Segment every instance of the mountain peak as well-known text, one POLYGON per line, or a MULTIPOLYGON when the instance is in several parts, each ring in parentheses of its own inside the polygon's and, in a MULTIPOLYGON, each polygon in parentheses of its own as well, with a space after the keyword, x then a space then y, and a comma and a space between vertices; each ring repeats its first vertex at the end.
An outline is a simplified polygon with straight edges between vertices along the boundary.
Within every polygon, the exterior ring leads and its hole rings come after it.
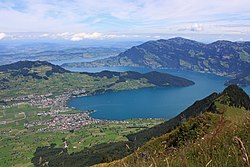
POLYGON ((181 37, 174 37, 172 38, 167 39, 169 40, 189 40, 189 39, 181 37))
POLYGON ((174 42, 182 44, 187 43, 199 43, 199 42, 189 39, 181 37, 176 37, 168 39, 168 41, 174 42))
POLYGON ((220 40, 216 41, 212 43, 211 44, 211 45, 215 45, 219 46, 224 45, 229 45, 234 43, 234 42, 226 40, 220 40))
POLYGON ((228 87, 224 89, 224 90, 220 95, 218 99, 221 103, 229 105, 229 106, 238 107, 238 108, 243 107, 248 110, 250 110, 250 99, 247 93, 241 88, 236 85, 229 85, 228 87))
POLYGON ((172 42, 184 42, 182 43, 187 42, 196 42, 196 41, 189 39, 181 37, 173 37, 175 38, 164 39, 152 40, 144 43, 149 43, 147 42, 154 43, 164 43, 169 41, 172 42))

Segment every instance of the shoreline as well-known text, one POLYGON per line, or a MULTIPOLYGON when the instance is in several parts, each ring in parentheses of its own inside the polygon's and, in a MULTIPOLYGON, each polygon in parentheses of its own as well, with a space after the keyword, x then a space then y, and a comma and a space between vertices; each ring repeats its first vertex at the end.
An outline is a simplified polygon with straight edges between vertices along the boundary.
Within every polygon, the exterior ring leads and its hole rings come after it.
MULTIPOLYGON (((100 94, 109 93, 110 91, 105 91, 101 93, 100 92, 96 93, 97 92, 88 93, 84 89, 80 90, 76 90, 64 93, 60 95, 55 96, 51 93, 44 95, 34 95, 20 96, 18 97, 5 99, 8 103, 13 101, 18 102, 12 104, 8 106, 3 106, 3 109, 21 106, 26 105, 34 107, 47 109, 49 110, 37 113, 37 116, 41 117, 46 116, 50 116, 49 120, 44 120, 36 122, 26 123, 24 125, 25 128, 29 129, 34 132, 45 132, 56 131, 75 130, 92 124, 115 123, 124 123, 128 120, 166 120, 163 118, 134 118, 122 120, 104 119, 100 119, 89 116, 93 113, 97 111, 93 110, 79 110, 69 106, 67 103, 70 99, 79 97, 99 95, 100 94), (32 128, 41 126, 43 127, 35 130, 32 128)), ((9 122, 4 120, 1 125, 6 125, 20 120, 16 120, 9 122)), ((121 91, 127 91, 131 89, 126 90, 118 90, 121 91)), ((113 92, 119 92, 117 91, 111 91, 113 92)), ((152 88, 151 86, 147 88, 152 88)), ((141 89, 143 88, 138 88, 141 89)))

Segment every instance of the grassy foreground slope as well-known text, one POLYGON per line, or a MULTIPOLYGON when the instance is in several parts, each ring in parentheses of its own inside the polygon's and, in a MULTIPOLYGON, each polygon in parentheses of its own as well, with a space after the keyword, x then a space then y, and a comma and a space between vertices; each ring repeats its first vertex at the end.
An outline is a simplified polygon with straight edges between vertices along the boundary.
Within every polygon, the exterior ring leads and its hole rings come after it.
POLYGON ((122 166, 126 167, 131 166, 155 166, 190 166, 194 167, 199 166, 223 166, 227 167, 234 166, 249 166, 250 164, 249 158, 250 144, 250 114, 249 109, 250 101, 248 96, 235 86, 230 86, 213 101, 216 108, 216 112, 206 112, 195 117, 191 117, 183 122, 171 131, 160 136, 152 139, 137 150, 132 154, 120 160, 118 160, 110 163, 95 165, 103 167, 122 166))

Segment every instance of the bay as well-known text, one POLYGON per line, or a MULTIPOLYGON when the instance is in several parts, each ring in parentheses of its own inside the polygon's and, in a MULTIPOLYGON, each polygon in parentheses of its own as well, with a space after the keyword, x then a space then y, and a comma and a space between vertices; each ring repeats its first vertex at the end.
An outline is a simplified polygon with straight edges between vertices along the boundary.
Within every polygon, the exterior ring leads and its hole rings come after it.
MULTIPOLYGON (((143 73, 151 71, 157 71, 171 74, 189 79, 195 82, 195 85, 187 87, 170 87, 148 88, 141 89, 107 93, 99 95, 79 97, 71 99, 67 102, 69 107, 73 107, 80 110, 93 110, 97 111, 91 114, 92 117, 101 119, 122 120, 134 118, 164 118, 169 119, 177 115, 182 111, 192 104, 197 100, 201 99, 209 95, 214 92, 221 92, 225 88, 224 83, 228 78, 205 73, 200 73, 191 71, 171 69, 160 69, 154 70, 145 68, 131 67, 102 67, 100 68, 88 68, 68 69, 73 71, 77 71, 98 72, 103 70, 120 71, 126 71, 131 70, 143 73)), ((245 87, 244 90, 250 95, 250 87, 245 87)))

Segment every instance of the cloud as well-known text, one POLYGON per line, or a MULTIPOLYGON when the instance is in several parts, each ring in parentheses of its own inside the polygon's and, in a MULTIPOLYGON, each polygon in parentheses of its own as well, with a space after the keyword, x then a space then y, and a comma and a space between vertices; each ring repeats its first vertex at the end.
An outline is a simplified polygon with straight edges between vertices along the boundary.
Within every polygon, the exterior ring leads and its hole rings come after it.
POLYGON ((161 38, 161 36, 157 35, 153 37, 157 39, 161 38))
POLYGON ((196 32, 203 31, 204 30, 204 26, 202 24, 194 23, 194 24, 186 26, 187 27, 178 29, 178 31, 189 31, 196 32))
POLYGON ((72 38, 73 33, 67 32, 62 32, 64 33, 59 33, 55 34, 55 38, 60 38, 68 40, 68 39, 72 38))
POLYGON ((6 37, 7 35, 4 33, 0 33, 0 40, 6 37))
POLYGON ((97 39, 101 37, 102 35, 102 33, 96 32, 92 33, 78 33, 73 35, 70 40, 73 41, 80 41, 86 39, 97 39))
POLYGON ((129 38, 130 36, 126 34, 107 34, 102 36, 105 38, 111 39, 120 38, 129 38))
POLYGON ((103 38, 107 34, 111 34, 107 38, 125 37, 118 34, 163 33, 198 33, 215 34, 241 32, 250 34, 250 5, 249 0, 230 0, 230 4, 227 0, 212 0, 208 1, 194 0, 140 0, 76 0, 71 1, 63 0, 36 0, 0 1, 0 19, 2 22, 0 25, 0 30, 4 32, 46 32, 55 34, 48 36, 55 38, 62 38, 77 41, 84 39, 96 39, 103 38), (102 35, 93 35, 92 31, 102 33, 102 35), (59 31, 62 35, 56 35, 59 31), (69 34, 63 34, 63 32, 69 32, 69 34), (85 34, 78 33, 83 31, 85 34))
POLYGON ((39 37, 43 38, 48 37, 49 37, 49 34, 46 33, 44 34, 39 35, 39 37))
POLYGON ((190 28, 190 31, 203 31, 204 28, 202 24, 198 24, 197 23, 193 24, 190 28))

